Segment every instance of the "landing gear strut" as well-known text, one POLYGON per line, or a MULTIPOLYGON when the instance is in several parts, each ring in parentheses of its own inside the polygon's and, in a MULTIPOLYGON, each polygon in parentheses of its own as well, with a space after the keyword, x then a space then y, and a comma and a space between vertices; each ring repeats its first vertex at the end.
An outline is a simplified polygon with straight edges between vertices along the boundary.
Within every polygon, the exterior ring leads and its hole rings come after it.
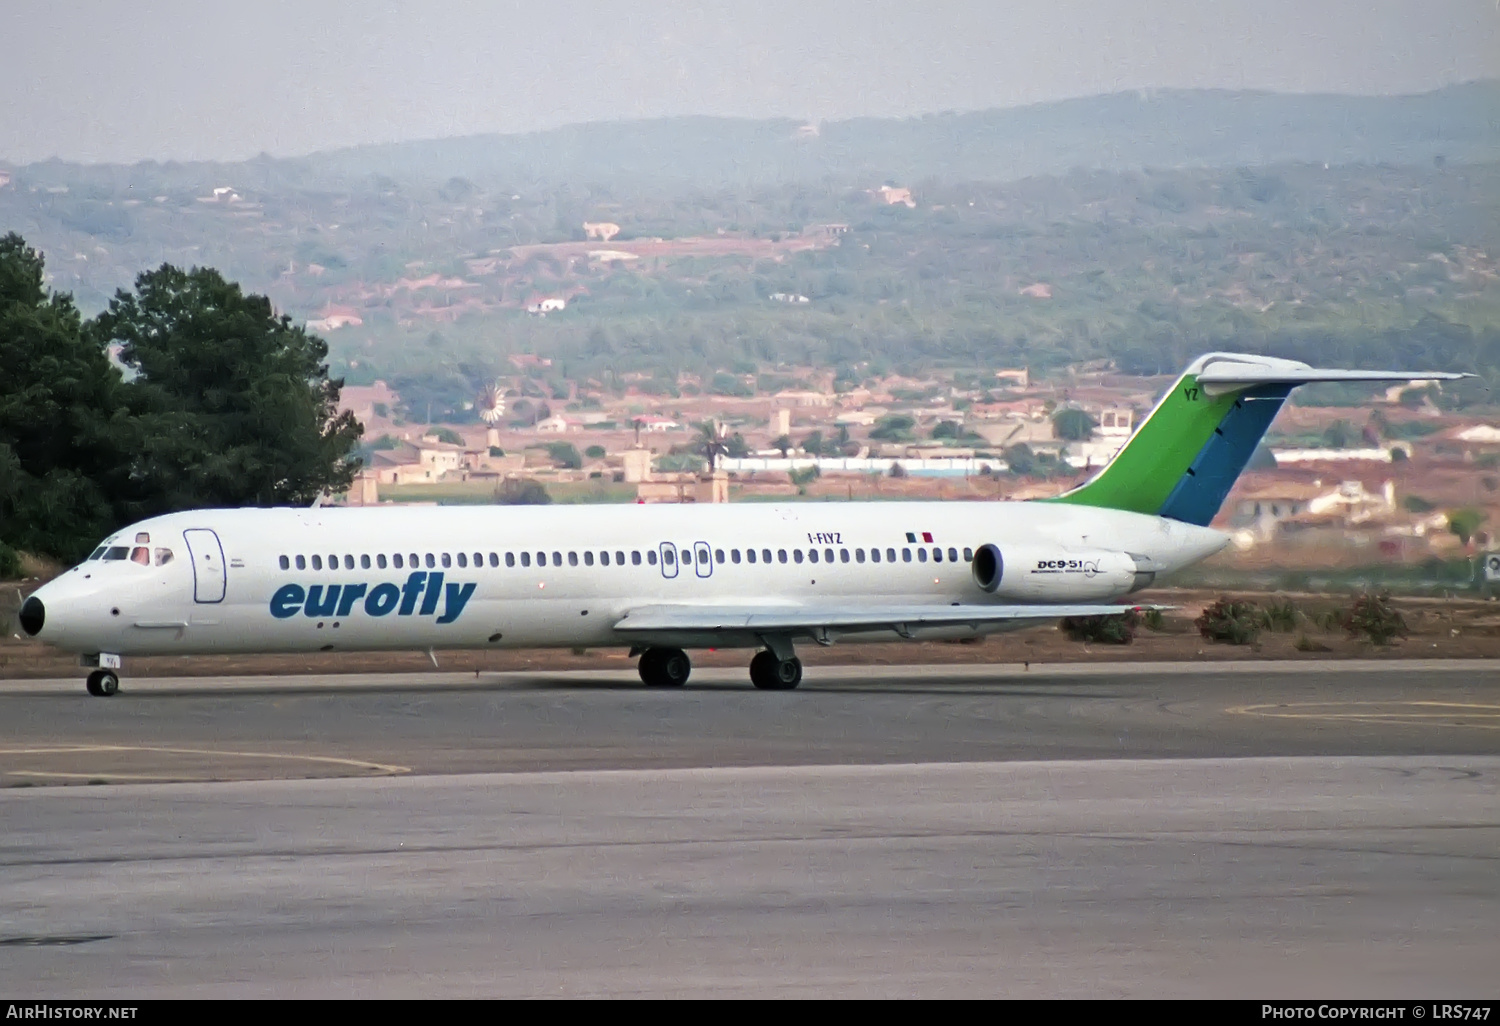
POLYGON ((649 648, 642 655, 639 662, 639 673, 644 683, 649 686, 662 687, 679 687, 687 683, 691 670, 691 663, 686 653, 679 649, 667 648, 649 648))
POLYGON ((758 653, 752 660, 749 669, 752 682, 756 688, 766 690, 793 690, 799 685, 802 678, 803 669, 801 661, 794 656, 784 659, 777 656, 774 652, 767 650, 758 653))
POLYGON ((90 695, 98 697, 106 697, 115 695, 119 688, 119 677, 114 671, 106 669, 96 669, 89 674, 86 680, 86 689, 90 695))

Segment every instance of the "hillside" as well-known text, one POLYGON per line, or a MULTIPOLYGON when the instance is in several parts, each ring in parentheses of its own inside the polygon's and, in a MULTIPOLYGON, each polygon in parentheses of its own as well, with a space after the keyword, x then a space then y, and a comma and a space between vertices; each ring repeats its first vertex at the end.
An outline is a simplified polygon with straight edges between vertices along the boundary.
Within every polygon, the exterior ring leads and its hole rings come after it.
POLYGON ((140 270, 165 262, 214 265, 298 318, 314 319, 331 344, 337 371, 356 381, 398 378, 409 395, 466 397, 514 353, 547 354, 570 376, 659 367, 709 372, 741 364, 1051 365, 1104 356, 1144 373, 1176 367, 1194 350, 1232 347, 1351 360, 1487 369, 1500 366, 1500 83, 1487 81, 1412 97, 1364 98, 1201 92, 1120 95, 1001 111, 822 124, 815 135, 790 122, 689 119, 583 126, 527 136, 442 140, 228 164, 81 166, 52 162, 11 169, 0 193, 0 231, 18 231, 46 253, 52 280, 92 312, 140 270), (542 318, 524 311, 546 298, 567 306, 542 318), (585 222, 619 227, 587 240, 585 222))

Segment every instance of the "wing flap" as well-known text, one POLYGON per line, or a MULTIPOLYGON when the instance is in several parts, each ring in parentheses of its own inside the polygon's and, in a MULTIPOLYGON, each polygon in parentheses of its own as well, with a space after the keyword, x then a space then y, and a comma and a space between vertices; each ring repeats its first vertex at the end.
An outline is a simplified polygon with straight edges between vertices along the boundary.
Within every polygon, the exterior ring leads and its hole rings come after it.
POLYGON ((1074 616, 1110 615, 1148 607, 1095 604, 1064 605, 959 605, 861 606, 857 607, 649 606, 631 610, 615 624, 615 631, 628 635, 688 633, 715 634, 795 634, 832 630, 845 632, 891 630, 901 633, 924 627, 986 625, 1031 620, 1046 620, 1074 616))

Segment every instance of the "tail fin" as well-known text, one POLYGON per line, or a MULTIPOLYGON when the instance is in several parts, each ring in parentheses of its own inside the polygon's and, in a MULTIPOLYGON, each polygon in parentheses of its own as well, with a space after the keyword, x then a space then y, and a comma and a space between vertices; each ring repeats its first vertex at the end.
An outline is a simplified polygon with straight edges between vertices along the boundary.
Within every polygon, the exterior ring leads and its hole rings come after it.
POLYGON ((1471 375, 1437 372, 1361 371, 1313 368, 1301 362, 1249 355, 1214 353, 1197 358, 1160 401, 1133 436, 1100 473, 1086 483, 1050 501, 1147 513, 1206 527, 1211 522, 1293 387, 1311 382, 1457 379, 1471 375))

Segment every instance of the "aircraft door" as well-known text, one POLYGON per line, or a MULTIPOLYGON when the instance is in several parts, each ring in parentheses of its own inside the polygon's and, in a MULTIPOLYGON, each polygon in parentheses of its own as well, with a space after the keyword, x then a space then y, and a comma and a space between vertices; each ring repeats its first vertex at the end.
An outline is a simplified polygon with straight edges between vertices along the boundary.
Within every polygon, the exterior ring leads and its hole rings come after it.
POLYGON ((218 603, 224 599, 226 590, 226 578, 225 561, 219 539, 214 531, 207 529, 190 529, 184 531, 184 538, 190 555, 194 579, 195 601, 199 603, 218 603))
POLYGON ((694 558, 697 577, 706 578, 711 576, 713 567, 713 559, 711 550, 708 544, 702 541, 694 543, 694 558))
POLYGON ((677 547, 671 542, 663 542, 659 548, 659 562, 662 574, 666 578, 675 578, 678 573, 677 547))

